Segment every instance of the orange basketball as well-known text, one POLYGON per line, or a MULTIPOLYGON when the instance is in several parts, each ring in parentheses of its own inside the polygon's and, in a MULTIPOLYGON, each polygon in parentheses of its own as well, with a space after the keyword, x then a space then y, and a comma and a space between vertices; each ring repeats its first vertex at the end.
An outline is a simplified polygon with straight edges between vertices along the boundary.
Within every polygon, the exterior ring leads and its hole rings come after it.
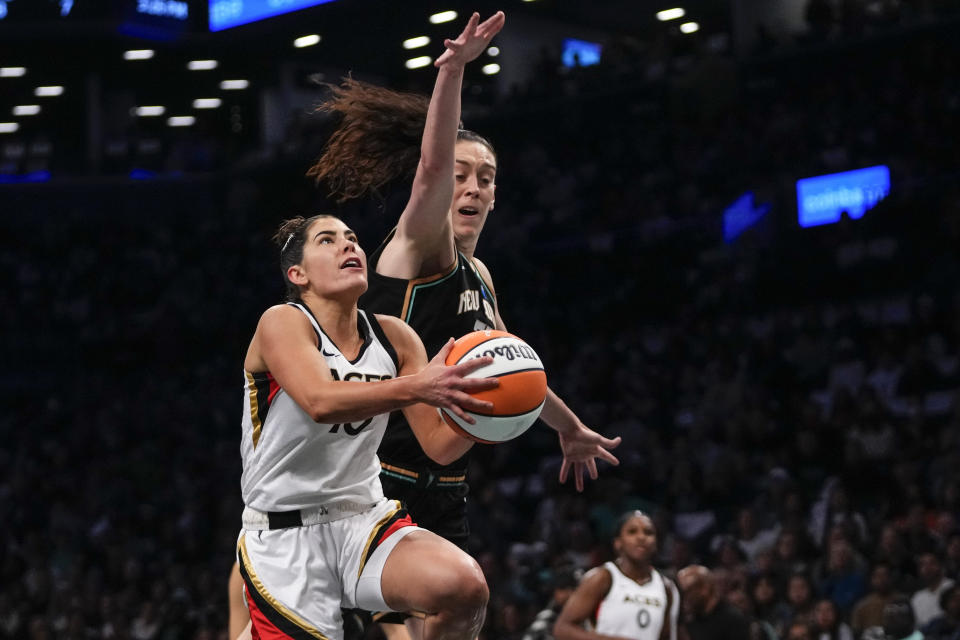
POLYGON ((475 424, 470 424, 441 408, 441 414, 448 425, 463 436, 479 442, 493 444, 513 439, 527 430, 538 418, 545 402, 547 387, 546 378, 542 362, 532 347, 518 337, 507 332, 494 330, 485 330, 470 333, 458 339, 446 360, 448 366, 476 357, 493 356, 494 362, 473 372, 469 377, 496 377, 500 381, 497 388, 473 394, 477 399, 493 402, 493 409, 488 413, 466 412, 476 420, 475 424))

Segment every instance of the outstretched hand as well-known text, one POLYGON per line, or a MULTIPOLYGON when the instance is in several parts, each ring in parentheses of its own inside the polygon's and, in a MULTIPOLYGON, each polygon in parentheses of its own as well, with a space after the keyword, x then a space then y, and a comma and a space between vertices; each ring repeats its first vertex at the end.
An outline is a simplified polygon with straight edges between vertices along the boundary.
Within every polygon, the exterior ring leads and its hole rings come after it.
POLYGON ((462 66, 475 59, 484 51, 491 40, 503 27, 505 20, 505 13, 499 11, 480 24, 479 13, 473 12, 464 30, 455 40, 445 39, 444 44, 446 51, 435 60, 434 65, 438 68, 448 64, 458 64, 462 66))
POLYGON ((618 465, 619 461, 609 450, 617 447, 622 440, 619 436, 613 439, 606 438, 590 429, 578 421, 575 429, 566 433, 559 433, 561 448, 564 456, 560 471, 559 478, 560 483, 565 483, 572 469, 577 492, 582 492, 584 488, 584 472, 589 473, 590 478, 595 480, 599 477, 595 459, 599 458, 608 462, 613 465, 618 465))

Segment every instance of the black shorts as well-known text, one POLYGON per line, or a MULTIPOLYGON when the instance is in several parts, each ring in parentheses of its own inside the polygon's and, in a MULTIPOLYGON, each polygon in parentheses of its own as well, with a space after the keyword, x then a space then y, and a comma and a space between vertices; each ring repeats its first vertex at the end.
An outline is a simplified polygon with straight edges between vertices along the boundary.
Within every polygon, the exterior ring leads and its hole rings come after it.
POLYGON ((396 479, 382 473, 380 477, 384 493, 387 498, 401 501, 416 524, 450 541, 462 549, 466 550, 470 531, 467 519, 466 501, 469 488, 465 481, 453 485, 420 487, 411 482, 396 479))

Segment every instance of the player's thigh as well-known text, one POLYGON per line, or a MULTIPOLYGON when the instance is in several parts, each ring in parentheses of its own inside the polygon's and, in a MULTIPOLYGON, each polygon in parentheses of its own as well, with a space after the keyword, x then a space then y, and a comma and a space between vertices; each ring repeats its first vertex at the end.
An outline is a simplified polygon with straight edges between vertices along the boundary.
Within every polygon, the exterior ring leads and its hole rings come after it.
POLYGON ((331 568, 328 558, 336 547, 328 531, 328 525, 320 524, 286 529, 245 532, 238 542, 239 568, 245 584, 249 614, 261 636, 274 632, 298 637, 304 634, 338 639, 342 637, 342 620, 341 615, 342 587, 340 579, 331 568))
POLYGON ((420 529, 411 533, 399 541, 386 560, 381 577, 381 587, 384 600, 394 611, 418 611, 430 614, 453 606, 464 605, 469 606, 470 602, 485 601, 489 595, 482 571, 474 559, 455 545, 431 532, 420 529))

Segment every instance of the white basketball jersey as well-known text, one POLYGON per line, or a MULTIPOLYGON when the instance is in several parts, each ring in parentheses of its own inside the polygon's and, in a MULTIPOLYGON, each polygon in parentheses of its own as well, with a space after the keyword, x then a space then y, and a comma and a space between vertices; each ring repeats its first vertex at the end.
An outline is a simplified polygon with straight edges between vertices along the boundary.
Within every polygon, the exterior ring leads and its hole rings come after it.
MULTIPOLYGON (((245 385, 241 451, 243 467, 241 482, 242 497, 245 505, 261 511, 289 511, 344 501, 373 504, 383 498, 379 476, 381 468, 376 452, 385 431, 388 416, 384 414, 355 423, 331 424, 317 423, 278 385, 269 372, 245 373, 245 385)), ((396 354, 374 317, 359 311, 358 325, 364 341, 356 360, 348 360, 324 332, 308 309, 299 304, 293 304, 307 315, 319 338, 319 348, 335 379, 360 383, 397 377, 398 367, 396 354)))
POLYGON ((668 599, 667 586, 659 572, 651 569, 651 579, 644 584, 640 584, 623 574, 614 562, 607 562, 603 565, 612 576, 611 588, 597 610, 595 630, 598 634, 623 637, 638 640, 659 640, 665 619, 669 616, 671 633, 670 640, 676 640, 679 594, 670 582, 671 593, 668 599))

